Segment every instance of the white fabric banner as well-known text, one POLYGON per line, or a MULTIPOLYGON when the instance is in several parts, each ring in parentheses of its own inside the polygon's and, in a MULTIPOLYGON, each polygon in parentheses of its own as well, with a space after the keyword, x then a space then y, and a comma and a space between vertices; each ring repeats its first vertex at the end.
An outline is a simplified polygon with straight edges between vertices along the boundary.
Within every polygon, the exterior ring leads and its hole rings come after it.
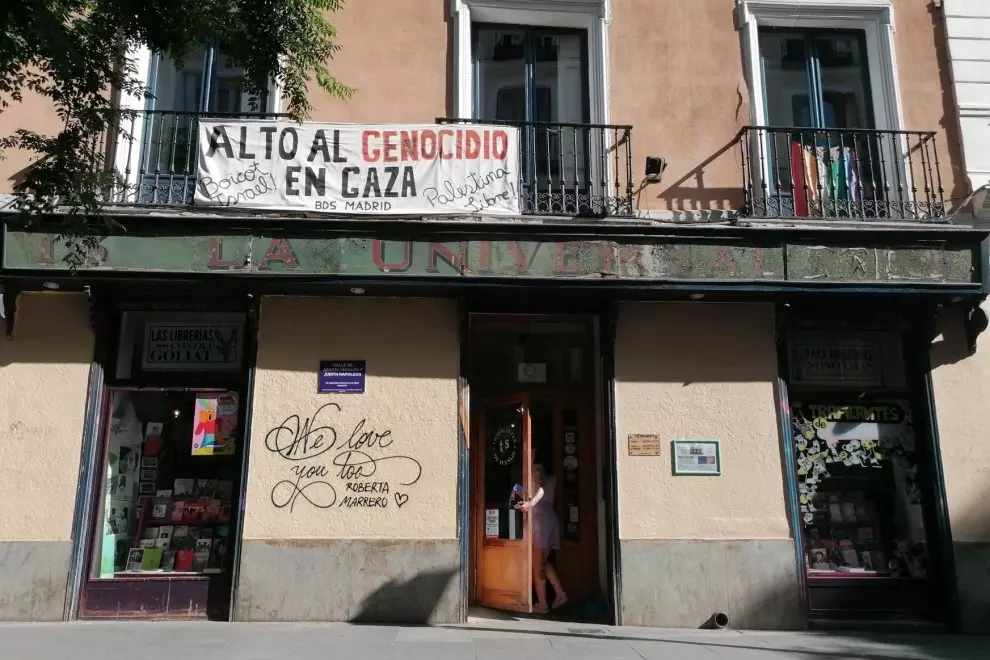
POLYGON ((301 123, 279 120, 233 120, 200 120, 198 136, 199 152, 195 205, 274 210, 306 210, 345 214, 407 215, 475 214, 486 215, 519 215, 519 130, 515 127, 469 124, 431 125, 372 125, 301 123))

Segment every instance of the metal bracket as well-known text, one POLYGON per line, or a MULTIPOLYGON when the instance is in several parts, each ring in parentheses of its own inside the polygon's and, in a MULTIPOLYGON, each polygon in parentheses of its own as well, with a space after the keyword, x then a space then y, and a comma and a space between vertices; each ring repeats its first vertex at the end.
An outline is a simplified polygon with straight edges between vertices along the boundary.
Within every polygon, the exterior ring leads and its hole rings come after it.
POLYGON ((87 297, 87 304, 89 320, 92 329, 96 334, 99 330, 99 314, 93 291, 91 285, 85 285, 84 290, 87 297))
POLYGON ((87 297, 87 306, 90 326, 96 336, 103 336, 105 332, 112 324, 112 309, 108 300, 101 292, 97 292, 93 290, 92 285, 85 285, 83 289, 87 297))
POLYGON ((3 319, 7 338, 12 338, 16 319, 16 311, 18 299, 20 293, 19 289, 6 285, 0 295, 0 315, 3 319))
POLYGON ((990 322, 986 313, 979 304, 975 304, 968 312, 964 321, 964 325, 967 341, 967 347, 970 355, 975 354, 977 347, 977 342, 979 335, 983 333, 987 328, 990 322))
POLYGON ((259 316, 260 298, 253 293, 247 293, 247 319, 249 328, 252 335, 256 336, 259 328, 259 316))
POLYGON ((915 336, 917 341, 921 342, 920 350, 927 352, 930 348, 931 344, 935 341, 938 335, 938 322, 940 307, 935 305, 924 308, 923 312, 919 313, 915 325, 916 331, 915 336))

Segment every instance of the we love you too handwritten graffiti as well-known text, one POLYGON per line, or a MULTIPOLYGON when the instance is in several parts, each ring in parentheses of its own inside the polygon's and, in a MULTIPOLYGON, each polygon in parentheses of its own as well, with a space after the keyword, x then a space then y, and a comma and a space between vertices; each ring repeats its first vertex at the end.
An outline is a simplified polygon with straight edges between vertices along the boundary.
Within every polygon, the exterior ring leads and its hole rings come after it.
POLYGON ((364 417, 351 426, 334 419, 343 410, 338 403, 329 402, 319 407, 308 417, 292 414, 265 434, 265 448, 284 461, 287 476, 273 485, 270 495, 272 506, 291 513, 304 506, 320 509, 345 508, 379 509, 402 508, 410 499, 410 490, 422 477, 423 470, 419 461, 404 453, 403 441, 391 428, 380 426, 364 417))

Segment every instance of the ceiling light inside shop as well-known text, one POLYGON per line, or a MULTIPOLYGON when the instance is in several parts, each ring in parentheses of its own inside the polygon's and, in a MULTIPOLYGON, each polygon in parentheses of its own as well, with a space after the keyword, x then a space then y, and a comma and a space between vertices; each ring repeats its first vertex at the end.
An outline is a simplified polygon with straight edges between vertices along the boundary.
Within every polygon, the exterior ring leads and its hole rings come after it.
POLYGON ((44 282, 42 286, 47 289, 52 290, 57 290, 60 288, 59 284, 58 284, 54 282, 44 282))
POLYGON ((361 295, 365 293, 365 288, 356 287, 350 289, 351 293, 357 295, 361 295))
POLYGON ((700 293, 694 293, 689 295, 690 299, 695 300, 700 300, 704 299, 705 295, 706 294, 700 293))

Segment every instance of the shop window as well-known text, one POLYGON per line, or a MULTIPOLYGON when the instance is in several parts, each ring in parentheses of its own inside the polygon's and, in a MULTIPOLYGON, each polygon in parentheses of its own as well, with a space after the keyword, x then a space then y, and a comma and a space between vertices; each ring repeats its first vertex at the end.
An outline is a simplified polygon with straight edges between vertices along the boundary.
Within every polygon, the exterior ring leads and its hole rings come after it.
POLYGON ((94 546, 90 577, 94 579, 149 575, 188 574, 221 574, 230 570, 231 519, 237 475, 239 393, 230 391, 142 391, 112 390, 108 410, 104 484, 98 542, 94 546))
MULTIPOLYGON (((101 436, 89 533, 89 563, 80 599, 80 615, 84 617, 169 616, 227 619, 229 615, 231 580, 244 453, 242 432, 247 375, 245 369, 245 313, 168 311, 170 304, 155 304, 153 309, 118 312, 113 351, 105 368, 107 388, 102 407, 101 436)), ((217 308, 217 304, 180 303, 179 309, 217 308)))
POLYGON ((897 333, 792 332, 788 339, 789 385, 800 512, 808 578, 853 577, 926 578, 930 572, 925 515, 927 492, 923 478, 921 442, 906 384, 903 347, 897 333))

